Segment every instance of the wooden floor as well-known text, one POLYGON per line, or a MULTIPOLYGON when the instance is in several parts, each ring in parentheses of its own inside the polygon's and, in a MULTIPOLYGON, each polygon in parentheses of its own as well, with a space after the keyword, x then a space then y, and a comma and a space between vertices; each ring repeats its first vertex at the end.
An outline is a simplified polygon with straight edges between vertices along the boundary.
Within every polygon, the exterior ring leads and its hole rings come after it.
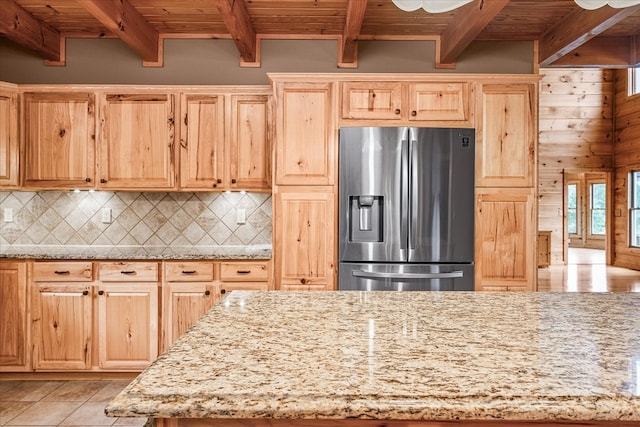
POLYGON ((640 271, 605 265, 605 251, 591 249, 569 248, 568 265, 553 265, 538 270, 538 291, 573 292, 640 292, 640 271))

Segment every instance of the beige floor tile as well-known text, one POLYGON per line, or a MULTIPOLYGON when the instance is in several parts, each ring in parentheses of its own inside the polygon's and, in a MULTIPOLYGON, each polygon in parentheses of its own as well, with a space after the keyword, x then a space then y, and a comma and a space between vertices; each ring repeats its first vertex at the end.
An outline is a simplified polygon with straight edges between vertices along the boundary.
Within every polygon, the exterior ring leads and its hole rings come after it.
POLYGON ((101 402, 86 402, 59 424, 61 426, 111 426, 116 420, 116 418, 108 417, 104 414, 105 403, 101 402))
POLYGON ((109 383, 108 381, 68 381, 43 398, 42 401, 58 401, 62 402, 65 401, 74 401, 85 402, 109 383))
POLYGON ((0 381, 0 401, 4 400, 3 399, 3 393, 4 393, 10 390, 20 384, 20 381, 0 381))
POLYGON ((28 408, 34 404, 34 402, 17 402, 7 401, 1 398, 0 403, 0 425, 4 426, 8 422, 23 412, 28 408))
POLYGON ((131 381, 127 380, 114 380, 109 382, 88 400, 94 402, 107 402, 111 400, 127 386, 131 381))
POLYGON ((12 401, 32 401, 37 402, 64 384, 64 381, 24 381, 14 387, 10 391, 12 401))
POLYGON ((120 418, 112 425, 117 426, 145 426, 147 422, 147 418, 120 418))
POLYGON ((58 425, 62 422, 78 408, 83 404, 80 402, 36 402, 29 408, 6 424, 8 426, 41 426, 58 425))

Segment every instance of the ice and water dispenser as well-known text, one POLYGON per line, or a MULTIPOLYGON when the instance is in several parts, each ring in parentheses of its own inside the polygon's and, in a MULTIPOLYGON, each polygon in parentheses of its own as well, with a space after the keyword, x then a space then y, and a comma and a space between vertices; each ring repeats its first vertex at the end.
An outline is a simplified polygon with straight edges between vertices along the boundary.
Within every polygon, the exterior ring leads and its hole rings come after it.
POLYGON ((349 196, 349 214, 350 219, 349 228, 349 241, 354 242, 381 242, 383 234, 383 196, 369 195, 357 195, 355 196, 349 196))

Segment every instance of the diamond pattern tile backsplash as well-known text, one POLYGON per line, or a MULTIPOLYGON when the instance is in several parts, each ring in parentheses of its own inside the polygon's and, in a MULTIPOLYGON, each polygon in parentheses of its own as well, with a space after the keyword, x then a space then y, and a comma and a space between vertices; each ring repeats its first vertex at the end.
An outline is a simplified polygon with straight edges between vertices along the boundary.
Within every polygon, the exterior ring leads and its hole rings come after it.
POLYGON ((270 245, 272 236, 272 218, 271 195, 263 193, 205 193, 105 192, 101 191, 61 192, 46 191, 40 192, 0 192, 0 245, 139 245, 160 246, 171 245, 194 246, 229 245, 270 245), (237 209, 246 209, 246 224, 237 224, 237 209), (111 209, 111 223, 103 223, 102 216, 104 209, 111 209), (5 222, 5 208, 13 209, 13 222, 5 222))

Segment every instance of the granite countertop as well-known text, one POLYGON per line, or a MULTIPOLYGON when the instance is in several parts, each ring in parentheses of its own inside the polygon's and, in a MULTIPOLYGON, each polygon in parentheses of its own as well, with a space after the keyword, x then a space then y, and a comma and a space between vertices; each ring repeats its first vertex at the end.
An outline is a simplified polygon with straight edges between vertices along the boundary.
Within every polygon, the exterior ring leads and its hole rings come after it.
POLYGON ((0 247, 0 258, 25 259, 41 259, 56 260, 73 259, 99 259, 118 260, 124 259, 149 260, 196 259, 270 259, 272 255, 271 245, 205 246, 149 246, 127 245, 7 245, 0 247))
POLYGON ((236 291, 220 301, 191 329, 128 386, 106 408, 107 415, 122 417, 189 418, 348 418, 428 420, 476 419, 483 420, 615 420, 640 421, 640 294, 440 292, 258 292, 236 291))

